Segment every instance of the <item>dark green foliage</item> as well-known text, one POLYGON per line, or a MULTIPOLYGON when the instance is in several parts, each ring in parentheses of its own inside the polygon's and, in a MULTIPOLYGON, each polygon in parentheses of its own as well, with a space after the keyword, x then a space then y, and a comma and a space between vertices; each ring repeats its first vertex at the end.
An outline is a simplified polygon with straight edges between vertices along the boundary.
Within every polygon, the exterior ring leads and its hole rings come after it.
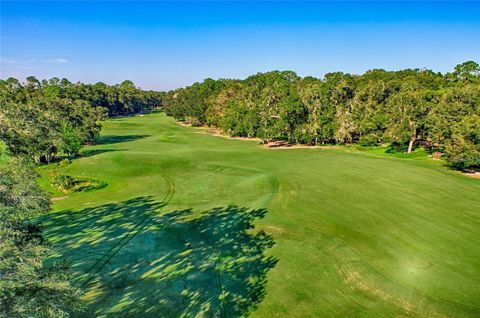
POLYGON ((207 79, 200 83, 196 83, 189 87, 189 89, 171 93, 171 98, 174 102, 165 104, 164 106, 167 113, 179 120, 183 120, 195 126, 199 126, 206 123, 206 111, 208 106, 207 101, 209 97, 217 94, 223 85, 222 81, 216 81, 212 79, 207 79))
POLYGON ((135 87, 133 83, 127 80, 120 84, 110 86, 100 82, 93 85, 83 84, 68 85, 64 91, 64 94, 73 98, 80 98, 89 102, 94 106, 104 107, 110 116, 118 116, 132 114, 147 111, 161 107, 162 101, 162 93, 151 91, 144 91, 135 87))
POLYGON ((49 253, 49 246, 42 237, 39 225, 28 223, 31 218, 46 212, 50 209, 50 200, 47 194, 38 187, 36 180, 38 176, 32 168, 19 161, 14 161, 0 169, 0 316, 5 317, 67 317, 68 313, 80 308, 79 291, 68 283, 69 274, 65 263, 59 263, 48 266, 43 265, 49 253))
POLYGON ((77 154, 83 143, 96 137, 99 133, 101 127, 99 121, 105 117, 102 108, 93 107, 87 102, 80 99, 76 100, 59 96, 52 91, 52 84, 44 88, 31 79, 26 85, 10 83, 18 83, 10 79, 0 83, 0 100, 2 104, 0 111, 0 136, 13 156, 19 156, 34 160, 36 162, 50 162, 55 155, 64 154, 69 156, 77 154))
POLYGON ((479 76, 480 76, 480 68, 479 64, 473 61, 468 61, 463 63, 456 66, 454 71, 453 74, 458 78, 465 81, 468 80, 474 79, 479 76))
POLYGON ((378 141, 378 138, 375 136, 371 134, 367 135, 365 135, 360 137, 358 141, 358 145, 366 147, 368 146, 372 146, 377 145, 378 141))
POLYGON ((161 99, 162 93, 150 91, 144 91, 135 87, 131 81, 125 81, 118 85, 109 86, 102 83, 90 85, 80 83, 72 84, 68 80, 55 78, 48 80, 39 81, 34 77, 28 77, 26 83, 21 83, 15 79, 0 80, 0 139, 4 141, 12 155, 26 157, 37 162, 49 162, 56 156, 60 155, 73 156, 79 153, 81 146, 86 142, 93 141, 99 134, 101 126, 99 122, 105 118, 107 113, 114 116, 131 114, 150 110, 161 106, 161 99))
POLYGON ((453 129, 452 140, 446 145, 446 151, 447 157, 452 167, 459 169, 480 169, 480 115, 475 114, 468 117, 464 117, 453 129))
POLYGON ((83 141, 79 133, 72 127, 68 123, 63 126, 62 137, 63 141, 62 146, 60 149, 62 152, 69 156, 71 156, 79 153, 80 150, 83 143, 83 141))
POLYGON ((478 154, 479 142, 475 132, 475 115, 480 114, 480 67, 473 60, 455 66, 455 71, 444 75, 428 70, 410 69, 394 72, 382 70, 371 70, 362 75, 353 75, 340 72, 326 74, 324 80, 309 77, 301 78, 291 71, 282 72, 278 71, 257 74, 242 80, 206 80, 188 87, 167 93, 164 99, 164 106, 168 115, 195 125, 214 125, 231 136, 258 137, 264 141, 283 140, 288 142, 314 145, 320 143, 357 143, 364 146, 390 144, 395 151, 412 152, 415 147, 422 146, 428 149, 445 149, 450 166, 468 170, 478 168, 478 154))

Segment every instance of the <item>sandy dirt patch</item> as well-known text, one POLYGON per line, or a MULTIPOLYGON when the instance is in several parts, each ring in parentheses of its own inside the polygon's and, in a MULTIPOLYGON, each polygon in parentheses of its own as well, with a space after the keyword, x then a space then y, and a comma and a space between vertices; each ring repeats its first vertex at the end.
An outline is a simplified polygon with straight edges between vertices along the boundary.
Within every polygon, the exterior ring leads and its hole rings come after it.
POLYGON ((52 200, 53 201, 58 201, 63 200, 69 197, 70 196, 60 196, 58 197, 52 197, 51 201, 52 200))
POLYGON ((463 174, 470 177, 475 178, 476 178, 480 179, 480 172, 464 172, 463 174))

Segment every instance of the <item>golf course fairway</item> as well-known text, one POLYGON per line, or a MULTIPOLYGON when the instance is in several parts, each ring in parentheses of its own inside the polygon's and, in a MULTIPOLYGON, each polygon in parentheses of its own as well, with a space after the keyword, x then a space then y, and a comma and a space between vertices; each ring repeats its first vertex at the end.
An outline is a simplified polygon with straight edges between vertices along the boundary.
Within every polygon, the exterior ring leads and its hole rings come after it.
POLYGON ((480 317, 480 180, 460 175, 431 160, 404 159, 333 147, 286 149, 267 149, 255 141, 235 140, 207 134, 204 129, 181 126, 161 112, 148 115, 114 119, 104 122, 100 140, 97 145, 85 147, 81 155, 69 164, 58 163, 40 167, 42 187, 54 193, 53 212, 41 218, 45 235, 55 248, 51 261, 65 259, 73 266, 75 284, 83 288, 88 307, 81 317, 467 317, 480 317), (93 178, 107 185, 99 189, 65 194, 54 188, 51 180, 62 174, 78 178, 93 178))

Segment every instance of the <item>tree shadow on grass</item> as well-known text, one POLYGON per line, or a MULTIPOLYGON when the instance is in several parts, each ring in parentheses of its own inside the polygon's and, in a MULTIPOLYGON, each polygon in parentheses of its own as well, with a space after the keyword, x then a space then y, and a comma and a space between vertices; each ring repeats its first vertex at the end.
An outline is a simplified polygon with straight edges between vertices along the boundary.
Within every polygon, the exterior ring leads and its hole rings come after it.
POLYGON ((80 158, 89 157, 104 153, 109 152, 123 151, 126 149, 87 149, 89 148, 82 150, 80 154, 76 157, 80 158))
POLYGON ((98 145, 112 144, 133 141, 151 136, 149 135, 104 135, 99 137, 95 140, 95 144, 98 145))
POLYGON ((78 316, 147 317, 236 317, 248 315, 264 299, 267 272, 278 262, 275 258, 265 255, 266 250, 275 245, 272 237, 261 231, 254 231, 254 221, 265 216, 267 211, 263 209, 248 209, 233 205, 209 210, 197 215, 190 210, 175 211, 163 214, 159 211, 165 204, 154 201, 148 196, 75 212, 68 211, 57 213, 43 223, 48 227, 48 237, 63 254, 58 259, 68 258, 77 272, 76 284, 83 287, 91 301, 88 310, 78 316))

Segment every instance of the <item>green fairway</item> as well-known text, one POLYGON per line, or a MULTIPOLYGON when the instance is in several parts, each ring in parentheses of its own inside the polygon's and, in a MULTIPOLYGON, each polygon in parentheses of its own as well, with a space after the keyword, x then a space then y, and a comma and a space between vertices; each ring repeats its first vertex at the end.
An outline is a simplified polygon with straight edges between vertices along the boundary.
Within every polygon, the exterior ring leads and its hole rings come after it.
POLYGON ((437 162, 423 159, 405 159, 339 148, 266 149, 254 141, 243 141, 208 135, 202 129, 180 126, 160 112, 148 115, 108 120, 103 124, 101 144, 84 148, 82 156, 65 165, 54 164, 40 168, 42 185, 55 194, 54 211, 42 219, 45 235, 55 246, 54 260, 67 258, 74 268, 76 284, 84 288, 89 305, 83 317, 233 317, 247 315, 254 317, 480 317, 480 181, 448 170, 437 162), (64 194, 49 184, 59 173, 106 182, 107 186, 93 191, 64 194))

